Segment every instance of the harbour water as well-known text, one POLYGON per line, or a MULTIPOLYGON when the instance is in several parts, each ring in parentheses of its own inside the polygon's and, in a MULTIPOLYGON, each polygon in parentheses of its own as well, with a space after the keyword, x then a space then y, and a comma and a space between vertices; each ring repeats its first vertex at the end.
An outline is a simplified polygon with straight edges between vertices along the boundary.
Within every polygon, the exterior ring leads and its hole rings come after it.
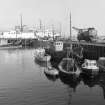
POLYGON ((34 54, 35 50, 33 49, 17 49, 13 50, 0 50, 0 105, 105 105, 105 74, 101 74, 96 76, 97 77, 87 77, 83 75, 82 75, 76 79, 75 77, 70 79, 69 81, 64 78, 61 77, 57 78, 51 78, 47 77, 44 73, 44 68, 43 66, 36 63, 34 58, 34 54))

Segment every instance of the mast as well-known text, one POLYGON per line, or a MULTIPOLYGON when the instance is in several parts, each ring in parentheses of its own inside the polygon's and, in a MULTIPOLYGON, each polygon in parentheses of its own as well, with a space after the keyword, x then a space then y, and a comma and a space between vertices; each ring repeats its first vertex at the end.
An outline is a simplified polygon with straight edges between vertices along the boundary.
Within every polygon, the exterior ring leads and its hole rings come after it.
POLYGON ((52 23, 52 28, 53 40, 54 42, 54 25, 52 23))
POLYGON ((59 23, 60 31, 60 38, 61 36, 61 32, 62 28, 61 23, 59 23))
POLYGON ((71 26, 71 11, 70 14, 70 40, 72 40, 71 37, 72 34, 71 29, 72 31, 71 26))
MULTIPOLYGON (((71 19, 71 11, 70 13, 70 41, 72 41, 72 30, 71 19)), ((72 50, 72 42, 71 45, 70 49, 72 50)))
POLYGON ((23 32, 23 28, 22 19, 22 13, 20 16, 21 20, 20 27, 20 31, 23 32))
POLYGON ((42 23, 41 19, 39 20, 40 24, 40 30, 42 30, 42 23))
POLYGON ((43 29, 44 35, 45 37, 45 25, 43 25, 43 29))

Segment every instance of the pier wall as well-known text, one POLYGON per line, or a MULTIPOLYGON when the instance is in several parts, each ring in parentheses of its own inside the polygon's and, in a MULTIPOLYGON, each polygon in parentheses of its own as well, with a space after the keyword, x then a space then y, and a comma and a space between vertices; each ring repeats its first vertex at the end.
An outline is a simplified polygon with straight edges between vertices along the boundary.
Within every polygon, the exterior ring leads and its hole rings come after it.
POLYGON ((70 42, 69 41, 68 46, 71 46, 72 43, 72 47, 74 51, 79 48, 82 47, 83 49, 83 57, 86 59, 98 59, 100 57, 105 57, 105 44, 103 43, 93 43, 79 42, 70 42))

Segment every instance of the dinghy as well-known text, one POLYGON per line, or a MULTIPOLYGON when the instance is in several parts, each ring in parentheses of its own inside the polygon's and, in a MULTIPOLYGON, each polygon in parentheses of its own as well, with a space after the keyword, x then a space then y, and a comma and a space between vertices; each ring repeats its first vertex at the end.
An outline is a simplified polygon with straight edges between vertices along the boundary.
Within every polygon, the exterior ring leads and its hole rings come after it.
POLYGON ((51 66, 50 66, 46 67, 46 69, 44 71, 45 74, 51 76, 58 76, 59 75, 59 71, 55 68, 51 66))

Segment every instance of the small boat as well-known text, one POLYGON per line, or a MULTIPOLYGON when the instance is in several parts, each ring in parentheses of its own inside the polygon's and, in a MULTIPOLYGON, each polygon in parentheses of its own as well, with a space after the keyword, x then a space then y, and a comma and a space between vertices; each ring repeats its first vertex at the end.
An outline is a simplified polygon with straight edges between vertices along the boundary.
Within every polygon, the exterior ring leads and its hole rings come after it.
POLYGON ((78 69, 80 68, 77 68, 77 64, 76 66, 75 62, 73 58, 63 58, 63 59, 60 63, 58 67, 61 74, 66 75, 64 76, 69 75, 67 76, 74 75, 78 75, 82 72, 78 69))
POLYGON ((40 54, 36 56, 36 60, 37 60, 41 62, 49 62, 51 58, 51 56, 49 55, 40 55, 40 54))
POLYGON ((48 66, 44 71, 45 74, 51 76, 58 76, 59 75, 59 71, 55 68, 51 67, 53 66, 48 66))
POLYGON ((39 48, 35 50, 35 58, 37 61, 44 62, 49 62, 51 58, 51 56, 47 54, 45 54, 45 49, 43 48, 39 48))
POLYGON ((105 57, 100 57, 97 62, 97 63, 99 67, 101 72, 105 72, 105 57))
POLYGON ((41 54, 42 55, 43 54, 44 56, 45 52, 45 49, 40 47, 36 49, 35 50, 35 56, 38 56, 36 55, 41 54))
POLYGON ((49 75, 45 73, 44 73, 47 79, 54 82, 58 79, 58 76, 55 76, 49 75))
POLYGON ((95 73, 99 72, 99 68, 97 64, 96 60, 91 60, 85 59, 84 64, 83 62, 81 69, 82 67, 83 72, 91 73, 95 73))

